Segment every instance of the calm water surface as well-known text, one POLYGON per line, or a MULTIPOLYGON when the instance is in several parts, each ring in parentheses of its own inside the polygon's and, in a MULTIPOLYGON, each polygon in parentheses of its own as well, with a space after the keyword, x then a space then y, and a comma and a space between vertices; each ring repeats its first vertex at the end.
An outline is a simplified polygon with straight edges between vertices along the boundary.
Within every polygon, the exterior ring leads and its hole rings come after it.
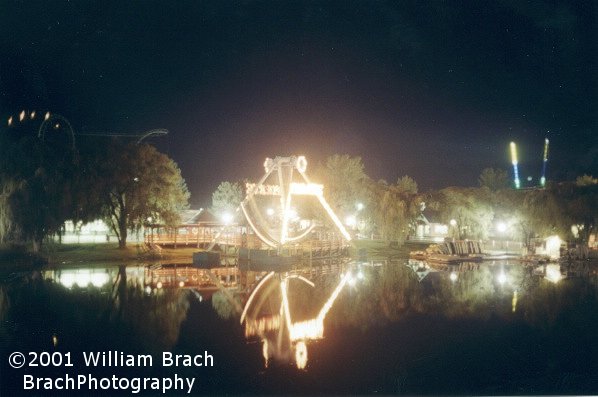
MULTIPOLYGON (((344 262, 287 273, 273 273, 222 268, 214 270, 211 277, 201 270, 179 266, 118 266, 66 268, 12 275, 0 281, 0 395, 32 394, 23 390, 23 374, 49 378, 90 372, 93 376, 152 377, 177 376, 195 378, 192 394, 334 393, 399 394, 598 394, 598 276, 596 267, 586 264, 569 265, 525 266, 507 261, 439 268, 404 259, 390 262, 344 262), (12 352, 72 352, 74 367, 12 369, 8 364, 8 355, 12 352), (151 354, 154 359, 153 367, 85 367, 81 352, 119 351, 128 354, 151 354), (162 367, 162 352, 206 356, 206 351, 213 357, 214 367, 162 367)), ((97 395, 115 395, 117 391, 100 391, 97 395)), ((179 389, 166 395, 187 395, 179 389)), ((68 395, 55 391, 36 394, 68 395)))

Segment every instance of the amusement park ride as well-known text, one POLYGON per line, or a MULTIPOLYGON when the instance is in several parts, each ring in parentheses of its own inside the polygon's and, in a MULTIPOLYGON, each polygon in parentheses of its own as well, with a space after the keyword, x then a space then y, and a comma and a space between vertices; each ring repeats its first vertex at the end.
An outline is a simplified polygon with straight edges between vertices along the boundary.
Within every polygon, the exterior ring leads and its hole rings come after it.
MULTIPOLYGON (((294 200, 299 201, 301 197, 314 197, 347 242, 352 240, 350 235, 325 199, 323 193, 324 185, 312 183, 306 174, 307 162, 305 156, 283 157, 267 158, 264 163, 265 173, 257 183, 246 183, 246 196, 237 209, 241 211, 250 227, 260 240, 268 246, 279 250, 286 245, 296 243, 308 237, 317 224, 312 220, 299 223, 299 217, 294 206, 294 200)), ((215 244, 215 238, 208 250, 212 249, 215 244)))
POLYGON ((247 196, 240 205, 242 211, 250 226, 263 242, 274 248, 303 239, 310 233, 315 225, 313 221, 299 232, 294 235, 290 233, 290 223, 295 212, 292 206, 292 197, 297 196, 315 196, 342 235, 350 242, 351 237, 344 227, 323 196, 323 185, 311 183, 306 174, 307 162, 304 156, 285 157, 267 158, 264 163, 265 173, 257 184, 247 184, 247 196), (257 203, 256 196, 274 196, 278 198, 278 206, 269 207, 264 217, 263 210, 257 203), (282 219, 279 225, 268 219, 269 213, 274 214, 279 214, 282 219), (270 179, 275 179, 276 184, 264 184, 270 179), (300 179, 300 182, 295 182, 294 179, 300 179), (298 173, 300 178, 295 178, 298 173))
MULTIPOLYGON (((517 147, 515 142, 510 142, 511 161, 513 166, 513 175, 514 179, 513 182, 516 189, 521 189, 521 181, 519 177, 519 171, 517 151, 517 147)), ((540 183, 540 187, 545 187, 546 181, 546 169, 548 158, 548 153, 549 139, 545 137, 544 143, 543 156, 541 176, 539 181, 540 183)))

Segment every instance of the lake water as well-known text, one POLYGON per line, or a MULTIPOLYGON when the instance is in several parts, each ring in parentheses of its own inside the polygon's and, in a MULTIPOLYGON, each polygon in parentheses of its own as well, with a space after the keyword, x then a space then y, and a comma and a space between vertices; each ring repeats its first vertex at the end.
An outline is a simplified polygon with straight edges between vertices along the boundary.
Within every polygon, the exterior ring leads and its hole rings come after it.
MULTIPOLYGON (((598 394, 598 275, 596 267, 590 264, 531 266, 505 261, 436 268, 408 259, 388 262, 345 262, 309 267, 292 272, 239 271, 235 268, 218 268, 211 273, 180 265, 74 267, 12 275, 0 281, 0 395, 131 395, 138 378, 143 390, 140 395, 163 395, 161 390, 152 389, 152 379, 160 379, 160 387, 168 384, 162 378, 193 380, 190 394, 421 394, 598 394), (79 390, 60 390, 56 379, 86 377, 79 390), (12 352, 25 353, 25 367, 12 369, 8 360, 12 352), (182 355, 178 366, 165 366, 165 354, 182 355), (36 386, 37 390, 23 390, 41 378, 53 380, 36 386), (125 362, 150 355, 152 363, 125 362), (91 356, 100 359, 97 366, 84 362, 91 356), (88 389, 96 378, 99 390, 88 389), (118 379, 102 390, 114 376, 118 379), (150 378, 143 387, 143 378, 150 378)), ((187 384, 165 395, 187 395, 187 384)))

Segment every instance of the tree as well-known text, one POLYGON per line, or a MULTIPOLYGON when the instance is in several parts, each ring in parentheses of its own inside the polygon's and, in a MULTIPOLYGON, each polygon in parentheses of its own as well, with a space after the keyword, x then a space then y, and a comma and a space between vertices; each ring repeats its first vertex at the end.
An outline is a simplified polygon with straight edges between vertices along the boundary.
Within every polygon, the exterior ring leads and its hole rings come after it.
POLYGON ((327 159, 324 169, 319 170, 320 178, 324 185, 324 190, 327 200, 335 211, 341 216, 355 213, 357 203, 361 203, 368 206, 368 187, 369 179, 364 171, 364 166, 360 157, 352 157, 346 154, 342 155, 335 154, 327 159))
POLYGON ((0 158, 0 180, 3 184, 2 193, 0 200, 0 213, 10 218, 0 222, 0 239, 6 239, 9 235, 14 242, 31 242, 34 253, 40 249, 44 238, 59 231, 64 223, 70 216, 76 206, 73 196, 73 177, 78 171, 78 155, 72 139, 72 131, 65 131, 58 126, 47 136, 39 137, 32 125, 23 123, 19 128, 3 131, 0 135, 0 146, 3 152, 0 158))
POLYGON ((576 185, 579 186, 587 186, 594 185, 598 184, 598 179, 590 175, 584 174, 583 176, 577 177, 576 181, 576 185))
POLYGON ((509 180, 507 171, 502 169, 486 168, 481 172, 478 182, 481 187, 486 187, 492 191, 496 191, 505 189, 509 187, 509 180))
POLYGON ((116 235, 121 249, 125 248, 129 230, 139 230, 150 218, 152 222, 175 226, 179 221, 179 211, 188 207, 189 193, 176 163, 166 155, 159 152, 152 146, 145 144, 140 145, 133 143, 126 144, 115 140, 107 143, 107 152, 112 154, 111 159, 96 153, 95 160, 95 170, 88 170, 94 173, 94 177, 88 179, 93 187, 87 186, 83 191, 97 191, 99 202, 88 204, 92 207, 100 206, 105 221, 116 235))
POLYGON ((414 180, 408 177, 403 177, 398 180, 397 184, 393 185, 388 185, 384 180, 370 185, 370 189, 372 196, 371 204, 374 223, 382 236, 385 240, 403 242, 412 228, 415 221, 420 212, 422 198, 416 194, 417 186, 414 180))
POLYGON ((212 195, 212 213, 219 217, 223 216, 225 214, 229 214, 232 216, 243 199, 243 190, 240 184, 224 181, 219 185, 212 195))
POLYGON ((454 234, 458 239, 471 238, 477 238, 481 239, 486 237, 490 228, 494 216, 494 212, 491 203, 492 201, 488 189, 448 187, 438 192, 436 199, 439 203, 439 212, 443 223, 450 224, 452 219, 456 223, 450 226, 454 228, 454 234))
POLYGON ((398 178, 397 182, 396 187, 398 191, 403 192, 407 194, 417 194, 418 190, 418 188, 417 184, 414 179, 410 177, 405 175, 405 176, 398 178))

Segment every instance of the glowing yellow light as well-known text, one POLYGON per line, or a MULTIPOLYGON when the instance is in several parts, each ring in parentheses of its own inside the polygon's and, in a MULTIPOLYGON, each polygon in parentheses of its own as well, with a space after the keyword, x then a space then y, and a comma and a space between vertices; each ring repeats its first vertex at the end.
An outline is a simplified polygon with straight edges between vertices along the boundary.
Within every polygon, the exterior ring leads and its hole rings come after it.
POLYGON ((13 118, 11 115, 8 119, 8 126, 11 126, 13 122, 13 118))
POLYGON ((158 282, 156 285, 157 288, 160 289, 161 289, 163 285, 162 282, 158 282))
POLYGON ((23 121, 26 115, 26 114, 25 110, 21 110, 23 111, 19 114, 19 121, 23 121))
POLYGON ((516 311, 517 306, 518 296, 517 290, 514 290, 513 294, 512 303, 512 312, 515 313, 516 311))
POLYGON ((46 112, 44 118, 44 120, 48 120, 50 117, 50 112, 46 112))
POLYGON ((56 347, 58 343, 58 338, 56 334, 53 334, 52 337, 52 342, 54 347, 56 347))
POLYGON ((30 118, 33 119, 34 119, 36 115, 36 111, 35 110, 30 113, 30 118))
POLYGON ((517 153, 516 146, 515 142, 510 142, 510 146, 512 163, 514 165, 518 163, 517 153))
POLYGON ((184 287, 185 284, 184 281, 180 281, 179 283, 179 287, 182 287, 180 288, 184 287))

